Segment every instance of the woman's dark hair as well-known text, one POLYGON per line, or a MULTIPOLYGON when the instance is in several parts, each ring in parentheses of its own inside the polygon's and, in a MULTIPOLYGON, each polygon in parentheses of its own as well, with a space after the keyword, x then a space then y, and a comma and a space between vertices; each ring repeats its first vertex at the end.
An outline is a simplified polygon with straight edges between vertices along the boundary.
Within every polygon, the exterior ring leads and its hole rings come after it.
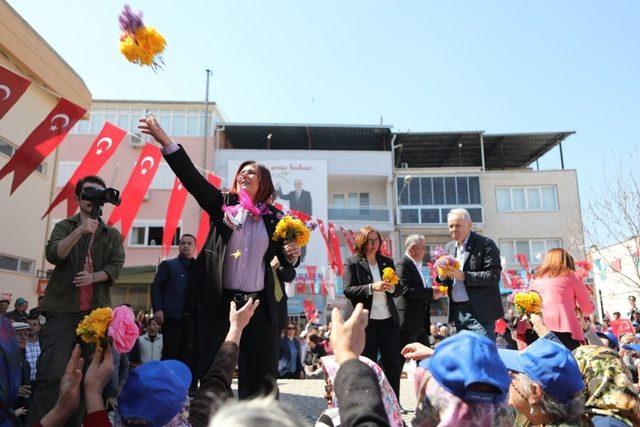
POLYGON ((360 229, 356 235, 355 240, 355 248, 354 252, 361 257, 366 257, 366 247, 369 233, 374 232, 377 234, 380 244, 376 253, 376 255, 380 255, 380 250, 382 241, 380 233, 371 226, 365 226, 360 229))
POLYGON ((276 197, 276 192, 269 169, 262 163, 252 160, 242 162, 236 172, 230 190, 230 194, 238 194, 237 188, 238 186, 237 179, 242 169, 249 165, 255 165, 258 172, 259 186, 258 190, 254 198, 254 203, 272 203, 276 197))

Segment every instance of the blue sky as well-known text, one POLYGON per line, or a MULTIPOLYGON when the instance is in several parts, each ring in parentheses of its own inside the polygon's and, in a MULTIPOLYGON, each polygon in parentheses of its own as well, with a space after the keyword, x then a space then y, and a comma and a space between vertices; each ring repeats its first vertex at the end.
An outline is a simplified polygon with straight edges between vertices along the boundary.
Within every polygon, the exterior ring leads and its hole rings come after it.
MULTIPOLYGON (((62 2, 9 0, 10 4, 52 45, 85 80, 95 98, 194 100, 204 99, 205 68, 214 70, 212 95, 230 120, 240 122, 277 122, 378 124, 381 116, 398 131, 484 130, 492 133, 567 130, 578 132, 564 144, 565 167, 578 169, 583 202, 592 194, 591 189, 605 184, 604 167, 615 168, 615 160, 625 158, 638 143, 640 84, 640 2, 632 1, 442 1, 226 1, 133 1, 130 5, 145 12, 145 24, 155 26, 167 37, 166 70, 157 73, 127 63, 118 51, 119 30, 116 18, 123 4, 115 1, 92 2, 72 0, 62 2)), ((559 168, 559 156, 556 150, 540 161, 543 168, 559 168)))

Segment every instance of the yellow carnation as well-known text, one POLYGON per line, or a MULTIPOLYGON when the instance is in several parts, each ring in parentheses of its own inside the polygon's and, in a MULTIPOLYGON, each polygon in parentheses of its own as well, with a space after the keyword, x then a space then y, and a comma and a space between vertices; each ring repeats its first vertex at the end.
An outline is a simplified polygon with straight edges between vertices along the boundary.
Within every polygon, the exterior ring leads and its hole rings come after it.
POLYGON ((310 237, 310 231, 301 220, 287 215, 282 218, 277 224, 272 239, 275 241, 293 242, 302 248, 308 244, 310 237))
POLYGON ((398 277, 394 269, 390 267, 387 267, 383 269, 383 274, 382 279, 392 285, 396 285, 398 282, 398 277))
POLYGON ((86 343, 93 344, 99 344, 106 339, 107 330, 112 319, 112 309, 108 307, 94 309, 90 314, 85 316, 83 320, 79 324, 76 330, 77 335, 86 343))

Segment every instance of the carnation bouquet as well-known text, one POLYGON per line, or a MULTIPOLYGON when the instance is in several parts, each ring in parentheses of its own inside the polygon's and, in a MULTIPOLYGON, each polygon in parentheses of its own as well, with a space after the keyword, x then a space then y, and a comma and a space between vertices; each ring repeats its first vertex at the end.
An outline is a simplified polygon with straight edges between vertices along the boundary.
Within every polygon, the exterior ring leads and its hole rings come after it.
POLYGON ((537 314, 541 312, 542 300, 538 292, 525 289, 515 289, 508 299, 514 306, 514 310, 518 316, 522 316, 526 314, 537 314))
POLYGON ((398 282, 399 280, 397 275, 394 269, 390 267, 387 267, 383 269, 383 273, 382 277, 383 281, 387 282, 390 284, 395 286, 398 282))
POLYGON ((142 19, 143 14, 139 11, 133 11, 129 5, 125 5, 123 10, 119 16, 119 21, 122 32, 120 39, 120 51, 129 62, 143 66, 150 66, 155 71, 164 65, 161 54, 164 50, 166 45, 166 41, 162 34, 152 27, 145 26, 142 19))
POLYGON ((95 309, 80 322, 76 330, 77 335, 86 343, 95 345, 100 348, 106 348, 108 344, 112 343, 115 349, 121 353, 128 353, 133 347, 139 335, 139 329, 135 322, 133 312, 125 306, 120 306, 113 309, 107 307, 95 309))
POLYGON ((431 257, 435 260, 433 264, 437 271, 438 276, 442 278, 450 278, 450 274, 447 269, 460 269, 460 262, 454 257, 450 255, 441 247, 437 247, 430 252, 431 257))
MULTIPOLYGON (((290 215, 283 215, 281 219, 277 223, 275 231, 272 237, 273 241, 278 241, 291 242, 295 243, 300 247, 306 246, 309 242, 312 224, 307 225, 301 220, 290 215)), ((312 221, 308 221, 309 224, 312 221)))

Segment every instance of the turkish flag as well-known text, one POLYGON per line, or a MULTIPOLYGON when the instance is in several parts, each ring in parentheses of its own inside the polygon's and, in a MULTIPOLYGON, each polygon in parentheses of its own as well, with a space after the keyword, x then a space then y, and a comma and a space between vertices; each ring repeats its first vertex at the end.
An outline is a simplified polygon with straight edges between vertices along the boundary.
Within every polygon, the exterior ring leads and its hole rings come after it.
POLYGON ((526 255, 522 254, 516 254, 515 257, 518 262, 526 273, 527 280, 530 281, 531 279, 531 274, 529 264, 526 255))
POLYGON ((2 119, 7 112, 11 109, 24 93, 31 83, 29 80, 24 78, 4 67, 0 66, 0 119, 2 119))
POLYGON ((630 320, 621 318, 619 319, 614 319, 610 321, 611 328, 616 337, 618 337, 625 333, 634 333, 634 328, 630 320))
MULTIPOLYGON (((196 239, 196 248, 198 252, 199 252, 205 241, 209 232, 210 228, 210 219, 208 213, 203 210, 201 212, 198 230, 196 239)), ((222 179, 220 177, 211 172, 206 172, 207 176, 207 181, 211 184, 217 188, 220 188, 222 179)))
POLYGON ((329 223, 329 235, 331 243, 332 250, 334 263, 334 269, 338 276, 343 276, 344 271, 344 267, 341 254, 339 240, 336 233, 335 227, 333 223, 329 223))
POLYGON ((308 322, 313 323, 317 322, 318 320, 319 314, 318 310, 313 301, 309 299, 305 299, 303 302, 303 309, 308 322))
POLYGON ((293 210, 295 209, 290 209, 291 214, 305 223, 311 219, 311 216, 301 211, 293 210))
POLYGON ((315 281, 317 270, 317 266, 315 266, 307 265, 306 268, 309 280, 309 284, 311 292, 309 293, 314 294, 315 294, 315 281))
POLYGON ((110 123, 105 123, 100 133, 92 144, 72 176, 59 193, 48 209, 42 217, 43 218, 51 212, 53 208, 66 199, 67 203, 67 217, 72 216, 78 208, 78 204, 75 198, 75 187, 78 181, 84 177, 91 175, 96 175, 114 153, 127 132, 110 123))
POLYGON ((18 149, 10 160, 0 171, 0 180, 10 173, 14 172, 10 193, 12 194, 43 161, 52 152, 57 148, 77 121, 83 116, 86 110, 64 99, 60 99, 58 103, 42 122, 36 127, 18 149))
POLYGON ((121 195, 121 199, 122 203, 113 210, 108 222, 110 226, 121 220, 121 232, 123 239, 127 236, 137 212, 158 168, 161 157, 161 151, 157 146, 147 143, 143 148, 140 154, 127 183, 121 195))
POLYGON ((321 234, 325 243, 328 259, 329 264, 335 269, 335 264, 330 243, 330 238, 328 233, 326 232, 324 224, 322 220, 318 220, 318 227, 321 234))
POLYGON ((162 245, 162 254, 164 257, 168 256, 170 251, 172 242, 185 204, 188 193, 178 178, 176 176, 173 188, 168 205, 163 232, 162 245))
POLYGON ((339 228, 344 238, 351 253, 352 254, 356 253, 355 252, 355 240, 354 240, 352 235, 349 230, 346 229, 341 226, 339 226, 339 228))

